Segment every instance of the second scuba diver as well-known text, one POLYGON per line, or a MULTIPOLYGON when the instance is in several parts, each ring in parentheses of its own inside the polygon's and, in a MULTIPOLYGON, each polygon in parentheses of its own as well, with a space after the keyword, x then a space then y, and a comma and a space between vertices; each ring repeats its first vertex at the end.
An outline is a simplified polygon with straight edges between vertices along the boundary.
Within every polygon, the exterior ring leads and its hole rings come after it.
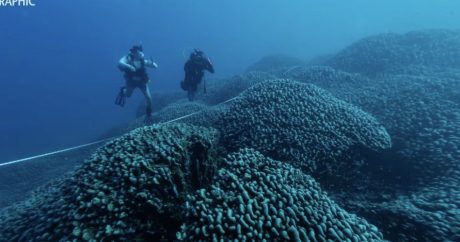
POLYGON ((126 98, 131 96, 135 88, 139 88, 143 94, 145 98, 146 102, 146 111, 145 122, 149 124, 151 123, 152 113, 152 103, 151 96, 148 85, 150 81, 146 68, 147 67, 158 68, 158 65, 150 59, 145 59, 144 56, 143 49, 141 45, 134 45, 130 50, 129 54, 122 57, 119 61, 118 66, 121 71, 124 72, 124 76, 126 83, 120 90, 115 102, 117 105, 124 106, 126 98))
MULTIPOLYGON (((196 93, 198 84, 201 82, 204 75, 204 70, 210 71, 209 72, 214 74, 214 68, 209 58, 205 56, 204 52, 200 50, 195 49, 193 53, 191 54, 189 60, 185 63, 184 68, 185 72, 185 76, 184 80, 180 83, 183 90, 187 91, 189 101, 194 101, 196 93)), ((204 87, 206 93, 206 87, 204 87)))

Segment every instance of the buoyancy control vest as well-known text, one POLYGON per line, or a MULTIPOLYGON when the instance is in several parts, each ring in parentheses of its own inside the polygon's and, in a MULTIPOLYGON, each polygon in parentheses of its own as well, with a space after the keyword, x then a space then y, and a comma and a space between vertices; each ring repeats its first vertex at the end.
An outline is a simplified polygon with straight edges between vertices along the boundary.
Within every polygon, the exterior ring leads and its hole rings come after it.
MULTIPOLYGON (((145 67, 145 59, 141 59, 140 61, 141 65, 139 69, 138 67, 135 72, 128 70, 123 70, 125 74, 124 75, 127 80, 138 81, 148 81, 149 79, 147 71, 145 67)), ((127 57, 129 58, 128 60, 132 66, 134 64, 131 56, 127 57)))

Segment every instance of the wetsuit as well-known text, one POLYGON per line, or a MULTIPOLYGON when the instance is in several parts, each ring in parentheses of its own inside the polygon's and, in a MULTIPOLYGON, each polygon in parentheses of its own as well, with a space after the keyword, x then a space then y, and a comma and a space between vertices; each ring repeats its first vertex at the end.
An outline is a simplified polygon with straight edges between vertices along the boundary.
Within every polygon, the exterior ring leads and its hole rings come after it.
POLYGON ((188 91, 188 96, 191 102, 192 101, 197 90, 197 86, 201 83, 205 70, 209 71, 210 73, 214 73, 214 68, 212 64, 209 59, 202 56, 194 56, 187 61, 184 66, 185 76, 184 80, 181 84, 182 89, 188 91))
POLYGON ((126 81, 126 84, 123 92, 126 97, 130 97, 132 94, 135 88, 139 88, 142 92, 146 100, 146 115, 150 116, 152 112, 152 108, 151 95, 148 86, 150 80, 147 72, 146 67, 157 67, 156 63, 150 60, 146 60, 143 58, 139 60, 135 60, 129 55, 128 55, 121 58, 119 62, 119 67, 124 73, 124 77, 126 81), (131 68, 135 68, 134 72, 131 68))

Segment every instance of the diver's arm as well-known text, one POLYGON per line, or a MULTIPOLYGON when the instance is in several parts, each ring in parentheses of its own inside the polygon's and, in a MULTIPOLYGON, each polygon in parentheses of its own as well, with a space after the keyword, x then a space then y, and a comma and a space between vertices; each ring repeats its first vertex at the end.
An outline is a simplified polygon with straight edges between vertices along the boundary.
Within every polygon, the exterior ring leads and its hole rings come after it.
POLYGON ((153 61, 154 60, 149 59, 145 59, 145 66, 154 68, 158 68, 158 64, 153 61))
POLYGON ((135 67, 129 64, 128 64, 127 60, 128 61, 126 56, 122 57, 119 61, 118 66, 121 70, 126 70, 135 71, 136 69, 135 67))
POLYGON ((203 60, 202 65, 204 69, 210 71, 208 72, 213 73, 215 72, 214 69, 213 65, 210 59, 208 58, 204 59, 203 60))
POLYGON ((207 70, 211 73, 214 73, 215 72, 214 67, 210 61, 209 60, 209 65, 207 70))

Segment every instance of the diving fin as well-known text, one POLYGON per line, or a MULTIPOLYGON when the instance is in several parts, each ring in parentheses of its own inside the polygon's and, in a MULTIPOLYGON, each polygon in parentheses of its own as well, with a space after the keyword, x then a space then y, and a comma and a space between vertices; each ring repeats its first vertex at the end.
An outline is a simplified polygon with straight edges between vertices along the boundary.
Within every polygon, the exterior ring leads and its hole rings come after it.
POLYGON ((115 104, 121 106, 122 108, 125 104, 126 98, 125 91, 125 87, 121 87, 119 92, 116 98, 115 103, 115 104))

